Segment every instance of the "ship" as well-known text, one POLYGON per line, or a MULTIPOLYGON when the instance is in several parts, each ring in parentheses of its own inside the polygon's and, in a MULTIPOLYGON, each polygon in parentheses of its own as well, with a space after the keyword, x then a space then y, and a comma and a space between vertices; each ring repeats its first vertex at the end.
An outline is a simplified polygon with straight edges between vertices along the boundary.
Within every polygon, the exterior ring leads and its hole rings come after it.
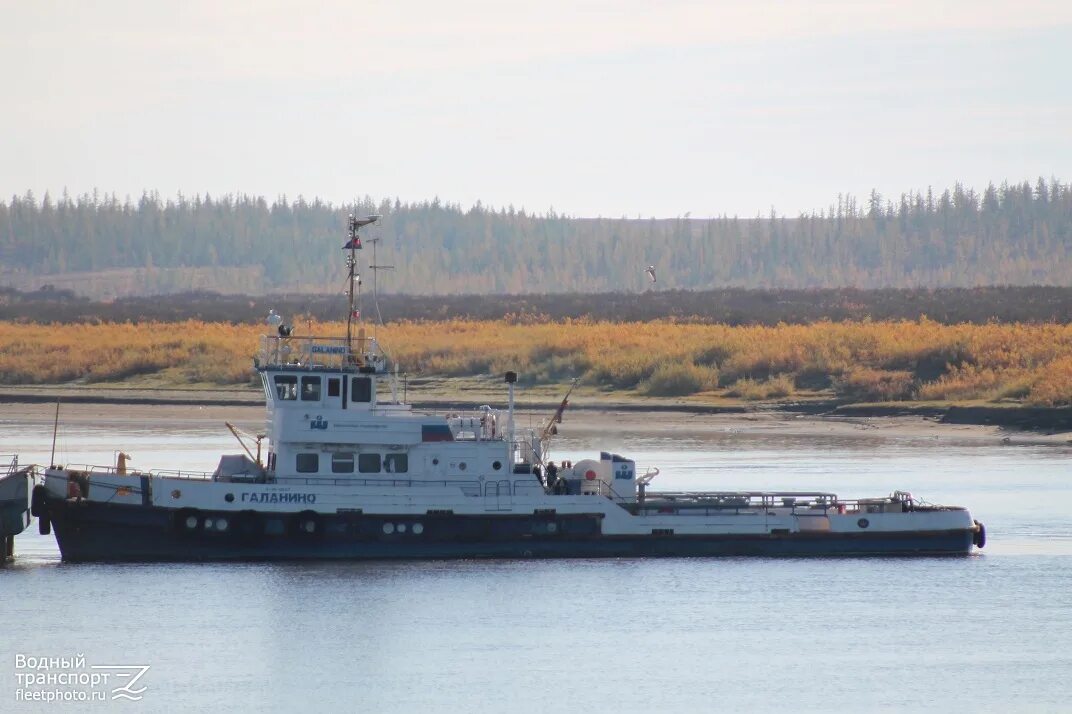
POLYGON ((842 499, 836 493, 803 491, 661 491, 652 487, 658 468, 639 473, 633 459, 605 451, 559 466, 549 460, 551 442, 569 395, 541 428, 522 430, 515 425, 516 372, 503 374, 507 407, 441 413, 415 411, 407 401, 408 387, 359 311, 361 229, 379 218, 350 216, 346 244, 348 310, 345 336, 331 337, 298 334, 273 310, 253 364, 266 402, 266 433, 241 440, 243 454, 223 454, 213 472, 130 469, 122 452, 114 465, 52 465, 42 469, 29 504, 43 534, 54 531, 63 561, 205 561, 763 556, 917 556, 966 555, 985 545, 985 529, 964 507, 931 505, 902 490, 871 498, 842 499))
POLYGON ((14 537, 22 532, 30 525, 32 518, 30 511, 32 489, 37 483, 37 469, 32 465, 20 466, 17 454, 0 455, 0 564, 14 558, 14 537))

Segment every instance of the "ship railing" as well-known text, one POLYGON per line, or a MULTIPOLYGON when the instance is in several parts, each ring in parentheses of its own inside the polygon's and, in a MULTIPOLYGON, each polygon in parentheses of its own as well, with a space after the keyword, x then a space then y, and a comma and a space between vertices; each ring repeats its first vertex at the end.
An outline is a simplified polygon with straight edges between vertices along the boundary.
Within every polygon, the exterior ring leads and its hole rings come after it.
POLYGON ((466 495, 479 496, 481 487, 478 480, 434 480, 412 479, 308 477, 291 477, 276 477, 273 483, 281 485, 334 486, 372 486, 398 488, 419 488, 423 487, 460 488, 466 495))
POLYGON ((115 465, 76 464, 71 463, 63 466, 57 466, 56 468, 71 472, 77 472, 83 474, 102 474, 132 476, 140 476, 149 475, 149 472, 140 471, 132 468, 128 469, 124 472, 120 472, 115 465))
POLYGON ((5 476, 13 474, 19 470, 18 454, 0 454, 0 476, 5 476))
POLYGON ((738 492, 695 492, 645 491, 636 504, 644 513, 671 513, 681 509, 693 514, 723 513, 727 511, 751 511, 788 508, 794 513, 799 509, 810 510, 821 509, 824 513, 831 508, 847 509, 848 503, 839 500, 836 494, 825 492, 774 492, 760 491, 738 492))
POLYGON ((734 510, 753 510, 788 509, 790 513, 823 511, 824 515, 832 509, 840 514, 869 513, 914 510, 929 508, 917 503, 908 493, 897 492, 886 498, 840 499, 835 493, 821 492, 765 492, 692 492, 648 491, 637 505, 645 512, 673 512, 681 508, 691 513, 734 510))
POLYGON ((214 474, 210 472, 187 470, 159 470, 155 469, 144 474, 157 478, 181 479, 186 480, 213 480, 214 474))
POLYGON ((634 499, 624 497, 615 491, 612 484, 602 479, 580 479, 580 495, 594 495, 603 496, 615 501, 624 502, 632 501, 634 499))
POLYGON ((377 373, 385 370, 385 357, 375 337, 354 337, 349 346, 345 337, 319 337, 299 335, 284 336, 262 335, 257 361, 258 366, 316 368, 337 368, 370 367, 377 373))
POLYGON ((186 470, 160 470, 156 469, 145 471, 129 468, 124 471, 119 471, 116 466, 106 465, 82 464, 69 464, 64 467, 64 470, 92 475, 93 474, 119 475, 133 477, 142 477, 142 476, 191 480, 212 480, 213 474, 209 472, 186 470))

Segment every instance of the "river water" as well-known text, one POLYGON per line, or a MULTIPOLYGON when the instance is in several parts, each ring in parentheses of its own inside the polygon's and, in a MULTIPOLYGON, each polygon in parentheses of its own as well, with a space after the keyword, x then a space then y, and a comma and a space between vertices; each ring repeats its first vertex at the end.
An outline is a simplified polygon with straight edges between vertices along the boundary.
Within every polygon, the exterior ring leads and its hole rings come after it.
MULTIPOLYGON (((663 470, 655 483, 663 489, 824 490, 850 498, 906 490, 935 503, 967 505, 988 528, 989 543, 981 555, 955 558, 504 561, 268 564, 73 565, 60 563, 54 540, 30 531, 16 538, 16 562, 0 570, 0 711, 56 711, 56 705, 17 701, 16 656, 67 657, 83 653, 88 665, 148 665, 139 702, 82 703, 73 709, 323 711, 638 711, 1072 711, 1072 555, 1070 446, 928 435, 887 436, 879 429, 819 436, 750 431, 745 423, 704 430, 575 429, 557 441, 555 457, 578 459, 601 449, 617 450, 663 470)), ((186 423, 159 430, 134 424, 66 427, 57 445, 62 461, 112 464, 116 443, 135 456, 135 466, 212 470, 220 452, 234 453, 234 441, 215 423, 186 423)), ((9 418, 0 420, 0 452, 21 449, 24 461, 47 462, 50 430, 9 418)))

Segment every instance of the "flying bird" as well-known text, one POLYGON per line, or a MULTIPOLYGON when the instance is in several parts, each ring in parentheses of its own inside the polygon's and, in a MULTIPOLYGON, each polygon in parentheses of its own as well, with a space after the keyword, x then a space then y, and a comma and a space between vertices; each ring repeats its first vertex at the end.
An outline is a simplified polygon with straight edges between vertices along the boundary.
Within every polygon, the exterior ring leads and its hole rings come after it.
POLYGON ((655 269, 654 265, 649 265, 647 269, 644 272, 649 276, 652 283, 657 282, 656 278, 655 269))

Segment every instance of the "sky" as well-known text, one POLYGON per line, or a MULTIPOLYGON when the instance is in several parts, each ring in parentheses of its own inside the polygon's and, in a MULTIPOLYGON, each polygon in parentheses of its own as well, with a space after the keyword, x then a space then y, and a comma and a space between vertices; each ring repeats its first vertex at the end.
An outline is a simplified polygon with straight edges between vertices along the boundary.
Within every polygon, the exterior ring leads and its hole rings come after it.
POLYGON ((536 2, 296 2, 0 0, 0 195, 99 191, 138 198, 146 188, 166 196, 234 193, 327 199, 337 204, 366 196, 514 207, 577 216, 685 216, 795 214, 827 208, 841 192, 864 197, 873 189, 892 199, 911 189, 1055 178, 1072 181, 1072 2, 1043 0, 873 0, 869 2, 722 2, 543 0, 536 2))

